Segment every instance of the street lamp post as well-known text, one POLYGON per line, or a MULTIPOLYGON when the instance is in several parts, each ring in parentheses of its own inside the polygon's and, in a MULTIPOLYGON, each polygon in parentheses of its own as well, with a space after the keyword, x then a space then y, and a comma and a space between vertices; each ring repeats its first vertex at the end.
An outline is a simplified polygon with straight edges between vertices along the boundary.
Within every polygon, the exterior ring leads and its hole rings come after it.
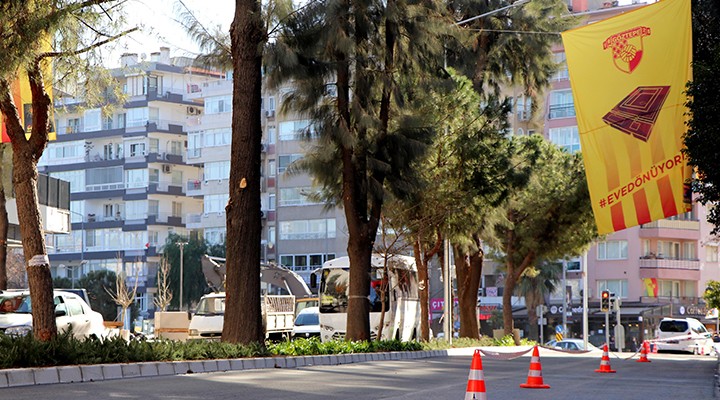
POLYGON ((182 311, 183 307, 183 290, 184 260, 184 246, 188 244, 187 242, 178 242, 177 245, 179 246, 180 250, 180 291, 179 306, 179 310, 182 311))

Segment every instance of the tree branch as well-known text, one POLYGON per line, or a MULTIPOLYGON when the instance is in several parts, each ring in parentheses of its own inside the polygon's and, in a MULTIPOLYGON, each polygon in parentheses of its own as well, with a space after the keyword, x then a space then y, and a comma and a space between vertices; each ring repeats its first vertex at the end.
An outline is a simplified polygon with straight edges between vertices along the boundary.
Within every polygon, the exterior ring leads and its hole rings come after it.
POLYGON ((122 37, 139 29, 138 27, 135 27, 108 38, 108 39, 95 43, 85 48, 70 52, 47 52, 39 54, 36 58, 37 62, 38 61, 44 58, 58 57, 65 56, 74 56, 85 53, 122 37))
POLYGON ((32 97, 32 123, 31 134, 29 139, 30 147, 33 157, 36 162, 39 160, 46 145, 49 139, 49 117, 51 104, 51 100, 45 88, 42 72, 40 64, 40 59, 36 59, 27 71, 32 97))
POLYGON ((4 117, 4 120, 7 128, 7 132, 13 146, 17 145, 23 141, 25 141, 25 132, 21 122, 20 116, 11 94, 10 83, 5 79, 0 79, 0 111, 4 117))

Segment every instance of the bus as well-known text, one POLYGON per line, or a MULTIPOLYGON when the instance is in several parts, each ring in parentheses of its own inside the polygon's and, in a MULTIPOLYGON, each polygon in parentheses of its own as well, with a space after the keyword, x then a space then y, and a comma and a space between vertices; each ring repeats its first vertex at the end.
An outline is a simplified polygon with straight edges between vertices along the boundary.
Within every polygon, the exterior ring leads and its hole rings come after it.
MULTIPOLYGON (((420 306, 418 288, 417 268, 413 257, 398 255, 373 254, 371 261, 371 287, 368 296, 370 303, 370 316, 371 338, 384 340, 395 339, 406 341, 419 338, 420 322, 420 306), (385 311, 381 333, 379 327, 384 302, 385 311)), ((321 341, 344 339, 346 331, 347 311, 349 292, 349 257, 345 256, 327 261, 311 275, 311 286, 316 286, 319 278, 318 296, 319 300, 319 317, 321 341)))

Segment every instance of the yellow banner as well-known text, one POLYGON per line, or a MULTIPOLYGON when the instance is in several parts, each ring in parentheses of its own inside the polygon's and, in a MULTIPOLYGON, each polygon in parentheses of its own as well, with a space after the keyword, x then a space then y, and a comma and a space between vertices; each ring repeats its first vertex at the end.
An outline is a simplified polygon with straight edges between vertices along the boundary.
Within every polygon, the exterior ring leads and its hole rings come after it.
POLYGON ((665 0, 618 16, 563 33, 563 38, 591 200, 599 234, 605 234, 686 212, 690 207, 689 169, 681 152, 683 135, 685 131, 685 83, 691 79, 691 25, 690 0, 665 0))

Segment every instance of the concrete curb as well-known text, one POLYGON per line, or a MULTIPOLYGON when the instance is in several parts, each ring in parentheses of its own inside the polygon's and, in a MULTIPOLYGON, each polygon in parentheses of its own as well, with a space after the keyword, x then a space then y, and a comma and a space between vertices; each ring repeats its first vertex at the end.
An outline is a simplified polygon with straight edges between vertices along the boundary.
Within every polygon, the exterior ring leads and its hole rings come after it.
POLYGON ((366 362, 367 361, 393 361, 449 356, 449 350, 432 350, 430 351, 368 353, 325 355, 232 359, 134 363, 124 364, 105 364, 16 369, 0 369, 0 388, 64 383, 87 382, 143 377, 163 376, 224 371, 234 371, 277 368, 299 368, 309 366, 334 365, 366 362))

